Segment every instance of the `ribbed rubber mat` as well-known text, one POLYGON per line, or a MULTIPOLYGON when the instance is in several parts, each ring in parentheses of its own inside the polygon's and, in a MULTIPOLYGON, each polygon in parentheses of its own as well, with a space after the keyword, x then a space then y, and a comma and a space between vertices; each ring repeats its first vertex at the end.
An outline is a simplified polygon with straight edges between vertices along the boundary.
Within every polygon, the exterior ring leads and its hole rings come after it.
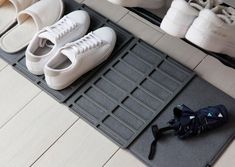
POLYGON ((204 107, 208 106, 212 106, 220 104, 224 104, 227 108, 229 112, 229 123, 222 127, 206 133, 202 134, 199 136, 186 139, 182 140, 172 134, 167 135, 162 137, 157 144, 156 154, 154 159, 151 161, 148 160, 148 156, 151 144, 154 138, 150 126, 137 139, 129 148, 133 154, 143 161, 149 166, 154 167, 206 167, 212 166, 227 147, 233 140, 235 136, 235 100, 224 93, 207 82, 196 76, 188 85, 172 102, 154 121, 151 125, 156 124, 161 128, 166 126, 168 121, 173 118, 173 108, 179 104, 184 104, 194 110, 197 110, 204 107))
MULTIPOLYGON (((74 10, 79 9, 84 10, 88 12, 91 18, 91 23, 89 32, 90 31, 92 31, 104 26, 108 26, 112 28, 116 31, 117 37, 117 43, 113 52, 111 56, 110 55, 110 59, 103 64, 97 67, 97 68, 86 74, 80 78, 75 82, 67 88, 61 91, 56 91, 49 88, 46 83, 45 78, 44 76, 37 76, 30 73, 27 69, 25 63, 25 58, 24 53, 15 63, 14 61, 14 66, 16 70, 23 74, 25 76, 36 85, 43 89, 45 91, 58 101, 60 102, 64 102, 75 92, 98 70, 104 66, 104 64, 114 57, 116 57, 116 55, 123 47, 127 45, 127 44, 133 37, 131 34, 114 23, 96 12, 85 5, 80 5, 77 3, 73 1, 69 0, 65 0, 64 2, 66 7, 65 14, 73 11, 74 10)), ((4 55, 5 54, 0 53, 0 55, 4 55)))
POLYGON ((194 75, 194 73, 174 61, 159 51, 140 40, 135 40, 130 44, 128 48, 124 51, 114 60, 95 76, 78 92, 68 102, 72 110, 77 113, 98 129, 100 131, 105 134, 120 146, 124 148, 130 145, 133 141, 146 127, 168 104, 185 86, 190 81, 194 75))

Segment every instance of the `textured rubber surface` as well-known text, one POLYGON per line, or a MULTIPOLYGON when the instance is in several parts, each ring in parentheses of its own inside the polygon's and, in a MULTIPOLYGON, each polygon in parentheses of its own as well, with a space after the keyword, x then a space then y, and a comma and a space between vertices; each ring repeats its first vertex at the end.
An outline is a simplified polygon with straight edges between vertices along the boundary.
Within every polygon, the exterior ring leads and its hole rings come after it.
POLYGON ((129 148, 133 154, 150 166, 157 167, 155 166, 164 167, 204 167, 208 165, 213 165, 213 164, 220 154, 222 154, 228 143, 229 143, 234 139, 235 129, 235 101, 230 97, 210 84, 196 76, 190 83, 164 111, 152 124, 157 124, 161 127, 164 127, 171 118, 173 118, 173 109, 176 105, 180 104, 184 104, 188 106, 194 110, 208 106, 212 105, 223 104, 228 108, 229 112, 229 123, 222 127, 213 131, 208 132, 197 137, 193 137, 185 140, 181 140, 172 134, 165 137, 160 140, 157 145, 157 151, 154 160, 150 161, 148 160, 148 156, 151 143, 153 141, 153 137, 150 126, 146 130, 129 148))
POLYGON ((194 73, 186 68, 180 65, 159 51, 151 47, 144 42, 136 39, 130 44, 128 48, 124 51, 102 70, 98 73, 69 101, 70 106, 73 111, 77 113, 98 129, 98 130, 107 135, 120 146, 125 148, 130 145, 133 141, 145 128, 169 103, 190 81, 194 77, 194 73))
MULTIPOLYGON (((105 63, 90 72, 86 74, 80 78, 67 88, 61 91, 56 91, 48 87, 46 83, 45 78, 44 76, 36 76, 30 73, 27 69, 25 63, 25 57, 23 54, 19 59, 18 61, 14 62, 14 66, 16 70, 23 74, 25 76, 36 85, 43 89, 45 91, 58 101, 60 102, 64 102, 71 97, 71 95, 79 89, 98 69, 103 67, 105 63)), ((91 25, 89 31, 92 31, 97 29, 100 27, 107 26, 111 27, 116 31, 117 35, 117 43, 113 52, 110 59, 112 59, 112 57, 116 57, 116 55, 133 37, 131 34, 123 29, 116 25, 112 22, 99 14, 88 7, 84 5, 80 5, 77 3, 73 1, 69 0, 65 0, 65 14, 69 13, 74 10, 79 9, 80 9, 84 10, 88 12, 91 18, 91 25)), ((0 55, 2 55, 1 52, 0 55)), ((7 55, 10 56, 12 55, 7 55)))

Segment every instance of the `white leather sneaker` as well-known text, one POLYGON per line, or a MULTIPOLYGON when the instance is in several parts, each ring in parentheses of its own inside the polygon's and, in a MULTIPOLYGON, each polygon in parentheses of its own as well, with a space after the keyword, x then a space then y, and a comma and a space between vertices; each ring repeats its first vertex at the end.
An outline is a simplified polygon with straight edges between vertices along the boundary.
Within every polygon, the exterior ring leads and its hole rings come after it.
POLYGON ((65 88, 71 84, 81 76, 92 69, 100 64, 108 58, 113 50, 116 42, 116 35, 113 29, 108 27, 104 27, 90 33, 82 38, 74 42, 67 44, 57 52, 55 56, 49 60, 45 67, 44 72, 46 81, 49 87, 56 90, 60 90, 65 88))
POLYGON ((85 11, 79 10, 71 13, 63 17, 63 18, 53 25, 48 27, 44 28, 36 34, 32 40, 27 48, 26 53, 26 65, 29 71, 34 74, 37 75, 41 75, 44 73, 43 70, 45 65, 50 58, 54 56, 57 51, 63 46, 68 43, 78 39, 85 35, 89 27, 90 23, 90 18, 87 12, 85 11))
POLYGON ((198 17, 200 11, 205 8, 210 9, 216 6, 216 5, 220 4, 220 0, 174 0, 171 5, 171 6, 163 20, 160 27, 163 30, 167 33, 173 36, 184 38, 189 28, 192 24, 194 20, 198 17))
POLYGON ((107 0, 110 2, 121 6, 128 7, 138 7, 152 9, 158 9, 164 6, 165 2, 165 0, 107 0))
POLYGON ((211 10, 206 9, 201 11, 198 18, 196 19, 188 31, 185 38, 204 49, 214 52, 226 54, 230 56, 235 57, 235 9, 231 7, 219 6, 218 6, 211 10))

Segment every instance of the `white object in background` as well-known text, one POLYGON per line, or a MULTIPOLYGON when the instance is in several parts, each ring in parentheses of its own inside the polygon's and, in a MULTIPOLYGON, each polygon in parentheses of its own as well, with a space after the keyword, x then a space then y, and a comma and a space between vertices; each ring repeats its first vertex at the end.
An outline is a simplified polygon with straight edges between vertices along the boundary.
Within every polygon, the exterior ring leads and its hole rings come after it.
POLYGON ((18 13, 17 18, 18 24, 3 35, 0 40, 0 46, 2 50, 8 53, 14 53, 19 51, 26 47, 35 34, 44 27, 50 25, 54 24, 55 22, 59 20, 63 13, 63 1, 61 0, 40 0, 24 10, 18 13))
POLYGON ((235 9, 230 7, 220 6, 218 6, 211 10, 205 9, 200 12, 199 16, 194 22, 188 31, 185 38, 204 49, 214 52, 226 54, 230 56, 235 57, 235 9))
POLYGON ((90 19, 89 15, 86 11, 78 10, 77 10, 65 16, 56 23, 54 25, 47 27, 44 28, 36 34, 35 35, 27 48, 26 53, 26 65, 29 71, 34 74, 37 75, 42 75, 44 72, 44 67, 48 60, 55 55, 58 50, 63 46, 68 43, 78 39, 84 36, 88 30, 88 29, 90 25, 90 19))
POLYGON ((15 23, 16 23, 17 14, 21 11, 25 9, 33 4, 39 0, 0 0, 0 34, 2 34, 3 33, 15 23))
POLYGON ((74 42, 70 43, 66 45, 58 51, 56 55, 52 58, 49 61, 46 65, 44 70, 45 76, 46 81, 49 87, 56 90, 60 90, 65 88, 72 84, 75 81, 84 74, 94 68, 100 64, 108 58, 112 52, 115 46, 116 40, 116 34, 113 29, 107 27, 103 27, 92 32, 80 39, 74 42))
POLYGON ((219 0, 189 0, 188 2, 185 0, 174 0, 171 5, 171 6, 163 20, 160 27, 163 30, 167 33, 173 36, 184 38, 188 30, 192 24, 194 20, 198 17, 200 11, 205 8, 210 9, 221 3, 219 0))
POLYGON ((165 0, 107 0, 110 2, 121 6, 128 7, 138 7, 152 9, 158 9, 164 6, 165 2, 165 0))

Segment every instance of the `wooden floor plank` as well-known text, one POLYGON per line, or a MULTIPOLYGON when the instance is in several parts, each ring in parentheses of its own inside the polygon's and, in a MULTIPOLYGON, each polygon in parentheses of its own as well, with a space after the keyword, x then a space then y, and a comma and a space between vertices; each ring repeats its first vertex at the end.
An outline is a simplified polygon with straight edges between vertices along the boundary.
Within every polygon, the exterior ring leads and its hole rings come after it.
POLYGON ((0 167, 28 167, 34 162, 65 132, 78 118, 65 107, 60 104, 44 93, 42 93, 38 96, 19 113, 7 124, 0 130, 0 167))
POLYGON ((153 45, 155 43, 164 35, 162 32, 157 29, 153 28, 153 26, 147 25, 145 22, 141 21, 141 17, 140 17, 132 12, 130 12, 122 18, 118 23, 119 25, 135 35, 136 36, 140 38, 148 43, 153 45), (136 26, 133 26, 134 25, 136 26))
POLYGON ((1 127, 14 116, 17 112, 34 98, 41 90, 28 81, 26 79, 16 72, 9 66, 0 72, 0 123, 0 127, 1 127))
POLYGON ((119 148, 108 139, 102 135, 83 121, 79 120, 60 140, 58 140, 56 144, 33 165, 33 167, 101 167, 117 150, 119 148))
POLYGON ((117 22, 124 16, 128 13, 128 11, 127 9, 122 7, 118 5, 115 5, 111 3, 106 0, 86 0, 82 3, 84 3, 93 9, 100 13, 106 17, 107 17, 111 20, 115 22, 117 22))
POLYGON ((1 59, 0 60, 0 70, 4 69, 8 64, 4 61, 1 59))
POLYGON ((195 70, 199 76, 200 76, 207 81, 218 88, 219 89, 223 91, 232 97, 235 98, 235 69, 228 67, 223 64, 218 60, 211 56, 207 56, 197 67, 195 70))
POLYGON ((104 167, 146 167, 146 165, 144 164, 130 153, 127 151, 120 149, 105 165, 104 167))
POLYGON ((207 56, 205 53, 189 44, 184 41, 180 39, 166 34, 156 43, 155 42, 155 47, 181 63, 188 67, 188 68, 193 69, 207 56))

